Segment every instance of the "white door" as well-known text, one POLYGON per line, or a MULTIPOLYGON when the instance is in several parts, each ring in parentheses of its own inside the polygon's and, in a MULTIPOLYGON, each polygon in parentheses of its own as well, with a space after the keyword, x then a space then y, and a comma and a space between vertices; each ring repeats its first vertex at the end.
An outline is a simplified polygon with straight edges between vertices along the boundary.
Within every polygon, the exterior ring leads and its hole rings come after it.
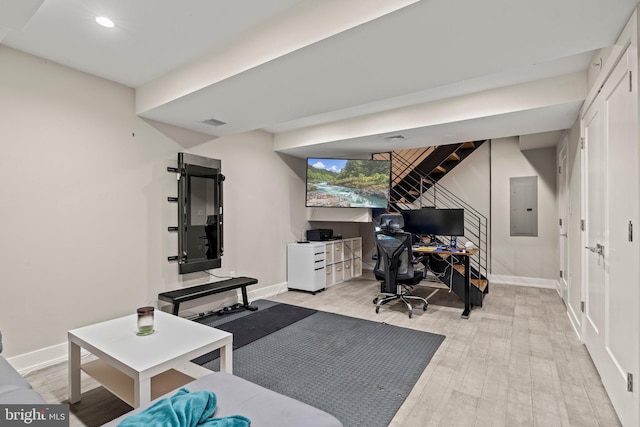
POLYGON ((569 259, 568 252, 568 214, 569 210, 568 203, 568 166, 567 151, 568 147, 567 138, 565 137, 563 145, 560 151, 558 166, 559 222, 560 269, 560 286, 559 293, 562 299, 566 302, 568 298, 568 285, 567 280, 569 276, 568 259, 569 259))
POLYGON ((597 98, 591 106, 585 116, 584 133, 585 169, 585 243, 586 247, 585 264, 584 318, 584 342, 595 360, 594 353, 600 354, 604 346, 604 337, 603 332, 605 320, 605 284, 606 276, 604 251, 605 237, 605 192, 606 166, 603 116, 601 98, 597 98))
POLYGON ((586 301, 584 329, 585 343, 598 370, 608 394, 624 426, 638 426, 640 419, 638 380, 640 361, 640 317, 639 313, 640 293, 640 252, 638 242, 638 222, 639 204, 637 91, 631 77, 637 68, 635 56, 632 50, 628 50, 602 89, 598 98, 585 117, 586 203, 587 224, 586 231, 586 301))

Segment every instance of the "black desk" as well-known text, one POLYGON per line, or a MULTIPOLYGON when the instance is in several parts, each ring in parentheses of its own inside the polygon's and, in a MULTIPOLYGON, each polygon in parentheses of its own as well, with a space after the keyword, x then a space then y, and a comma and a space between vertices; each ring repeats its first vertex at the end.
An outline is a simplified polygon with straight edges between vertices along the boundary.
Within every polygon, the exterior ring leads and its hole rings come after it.
MULTIPOLYGON (((476 254, 478 250, 477 248, 463 250, 435 249, 428 247, 413 248, 413 254, 422 257, 445 256, 459 256, 463 257, 463 264, 465 269, 464 278, 465 282, 464 289, 464 301, 465 307, 461 317, 466 320, 469 317, 471 309, 470 296, 471 276, 470 261, 470 257, 476 254)), ((426 262, 422 263, 426 266, 426 262)))

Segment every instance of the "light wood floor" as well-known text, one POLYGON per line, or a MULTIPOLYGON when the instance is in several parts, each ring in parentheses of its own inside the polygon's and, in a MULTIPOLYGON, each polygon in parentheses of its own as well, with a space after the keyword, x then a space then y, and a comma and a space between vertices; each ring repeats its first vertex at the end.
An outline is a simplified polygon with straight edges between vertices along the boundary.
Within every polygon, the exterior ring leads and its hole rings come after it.
MULTIPOLYGON (((569 323, 563 303, 554 290, 491 284, 483 308, 474 308, 469 319, 461 319, 462 303, 446 289, 440 290, 429 299, 430 304, 426 313, 417 305, 412 320, 408 318, 404 305, 396 302, 384 307, 376 314, 372 302, 380 286, 365 273, 365 277, 342 283, 315 295, 301 292, 286 292, 273 299, 278 301, 445 335, 445 340, 391 423, 392 427, 456 426, 545 426, 620 426, 619 422, 586 349, 579 341, 569 323)), ((83 374, 83 396, 81 402, 71 406, 71 426, 99 426, 131 409, 83 374)), ((27 378, 49 403, 67 402, 67 379, 66 364, 61 364, 28 374, 27 378)), ((419 293, 426 297, 435 289, 421 286, 419 293)))

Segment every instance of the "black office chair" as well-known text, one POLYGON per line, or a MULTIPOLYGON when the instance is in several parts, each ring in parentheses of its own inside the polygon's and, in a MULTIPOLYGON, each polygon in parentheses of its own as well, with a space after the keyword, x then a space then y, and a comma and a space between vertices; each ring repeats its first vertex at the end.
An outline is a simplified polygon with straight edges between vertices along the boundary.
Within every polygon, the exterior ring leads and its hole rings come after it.
POLYGON ((423 303, 423 310, 427 311, 428 303, 425 298, 411 294, 413 287, 419 283, 424 277, 424 272, 420 270, 415 270, 412 249, 412 234, 401 231, 404 225, 402 216, 393 214, 383 214, 380 218, 379 230, 375 232, 375 238, 377 250, 376 264, 373 271, 376 278, 381 281, 381 291, 373 301, 376 306, 376 313, 378 313, 380 306, 397 299, 402 300, 406 305, 409 311, 409 318, 411 318, 413 307, 408 300, 416 300, 423 303))

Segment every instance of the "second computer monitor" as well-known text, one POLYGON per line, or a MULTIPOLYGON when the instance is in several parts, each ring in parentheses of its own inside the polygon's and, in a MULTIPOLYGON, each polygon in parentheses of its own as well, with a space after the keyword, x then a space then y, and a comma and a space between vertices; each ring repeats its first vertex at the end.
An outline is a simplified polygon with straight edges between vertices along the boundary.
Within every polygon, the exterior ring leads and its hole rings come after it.
POLYGON ((413 234, 424 235, 464 236, 464 209, 449 209, 423 208, 416 210, 407 210, 401 212, 404 219, 404 230, 413 234))

